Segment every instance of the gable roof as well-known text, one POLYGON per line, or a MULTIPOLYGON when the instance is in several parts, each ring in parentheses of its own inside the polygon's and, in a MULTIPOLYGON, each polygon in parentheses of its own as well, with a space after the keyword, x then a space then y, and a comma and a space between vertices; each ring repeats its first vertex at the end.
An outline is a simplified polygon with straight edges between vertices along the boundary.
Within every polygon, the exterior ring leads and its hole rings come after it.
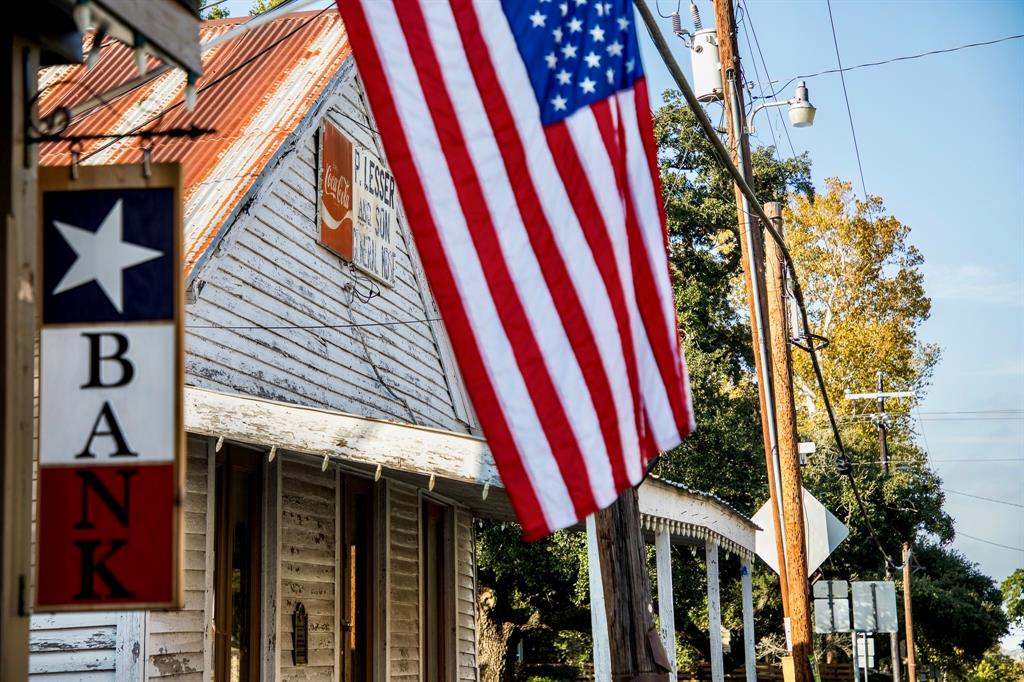
MULTIPOLYGON (((328 8, 322 11, 290 13, 207 50, 203 56, 204 74, 197 82, 198 99, 193 113, 182 106, 186 79, 180 69, 171 71, 76 120, 63 134, 122 134, 142 128, 156 130, 196 126, 217 131, 196 139, 157 137, 151 139, 152 162, 178 161, 182 163, 185 207, 184 266, 187 275, 214 240, 237 205, 284 142, 302 120, 351 52, 338 11, 328 8)), ((43 117, 59 106, 70 107, 136 77, 132 50, 117 41, 110 41, 93 70, 77 65, 46 69, 40 76, 40 112, 43 117)), ((82 164, 122 164, 141 163, 140 138, 85 141, 81 147, 82 164)), ((40 165, 67 165, 70 160, 67 142, 48 142, 40 147, 40 165)), ((249 19, 233 18, 202 23, 199 40, 205 43, 249 19)), ((150 58, 149 69, 160 63, 150 58)))

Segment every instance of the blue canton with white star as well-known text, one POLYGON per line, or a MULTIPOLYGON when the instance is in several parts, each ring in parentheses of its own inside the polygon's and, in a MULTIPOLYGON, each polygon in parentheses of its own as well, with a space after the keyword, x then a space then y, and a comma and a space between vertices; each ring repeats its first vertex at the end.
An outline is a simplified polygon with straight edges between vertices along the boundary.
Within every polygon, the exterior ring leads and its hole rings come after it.
POLYGON ((636 79, 643 75, 638 44, 634 26, 631 0, 502 0, 502 6, 527 69, 540 109, 542 123, 546 125, 563 120, 582 108, 632 86, 636 79))

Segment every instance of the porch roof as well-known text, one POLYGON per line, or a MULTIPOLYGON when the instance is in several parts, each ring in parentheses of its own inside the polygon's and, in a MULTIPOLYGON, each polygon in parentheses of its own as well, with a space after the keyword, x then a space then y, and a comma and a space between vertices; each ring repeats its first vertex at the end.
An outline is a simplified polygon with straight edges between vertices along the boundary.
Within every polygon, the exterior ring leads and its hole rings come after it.
MULTIPOLYGON (((185 392, 185 424, 187 432, 213 437, 268 451, 275 445, 279 450, 324 458, 339 465, 372 476, 378 469, 389 478, 428 487, 433 476, 435 492, 463 504, 479 517, 502 520, 515 518, 486 441, 476 436, 344 413, 334 410, 298 405, 252 396, 225 393, 187 385, 185 392)), ((663 528, 669 530, 674 543, 685 545, 714 539, 726 549, 750 556, 754 550, 754 533, 759 527, 718 497, 650 475, 640 487, 639 502, 644 528, 648 533, 663 528)))

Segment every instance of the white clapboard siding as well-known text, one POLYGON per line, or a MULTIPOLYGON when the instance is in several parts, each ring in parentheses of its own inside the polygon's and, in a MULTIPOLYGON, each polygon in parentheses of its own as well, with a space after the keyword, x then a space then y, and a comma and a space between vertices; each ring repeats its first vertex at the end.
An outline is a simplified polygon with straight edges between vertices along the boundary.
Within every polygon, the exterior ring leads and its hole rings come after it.
POLYGON ((114 612, 88 612, 84 613, 36 613, 31 618, 29 669, 31 681, 62 681, 84 680, 111 681, 116 680, 115 671, 118 614, 114 612))
POLYGON ((457 510, 455 514, 455 527, 456 573, 455 578, 457 657, 456 655, 457 679, 461 682, 477 682, 476 649, 476 564, 473 522, 473 517, 468 511, 457 510))
POLYGON ((390 516, 389 522, 390 548, 389 567, 390 597, 389 601, 388 644, 390 659, 390 681, 407 681, 418 680, 420 672, 420 631, 419 627, 420 605, 419 542, 419 498, 415 488, 392 482, 389 486, 390 516))
POLYGON ((201 682, 203 676, 205 628, 208 618, 206 601, 207 531, 209 520, 207 516, 209 464, 207 443, 205 439, 189 437, 186 471, 184 567, 184 607, 181 611, 163 612, 147 612, 145 620, 146 639, 145 648, 146 657, 145 670, 146 679, 158 679, 176 682, 201 682))
POLYGON ((290 681, 332 680, 334 674, 335 658, 335 635, 336 521, 336 474, 334 468, 322 473, 319 462, 310 458, 285 455, 282 461, 281 482, 280 594, 281 612, 278 622, 281 680, 290 681), (308 618, 308 664, 299 668, 293 665, 293 629, 292 616, 299 601, 304 605, 308 618))
POLYGON ((425 322, 357 327, 350 326, 435 318, 437 313, 407 238, 404 216, 399 210, 395 287, 380 286, 380 295, 365 303, 351 295, 353 281, 360 292, 367 291, 366 276, 354 277, 342 260, 318 244, 319 228, 316 219, 317 130, 325 116, 372 153, 379 153, 373 135, 350 119, 366 120, 354 69, 343 69, 333 87, 296 133, 300 136, 273 166, 264 171, 253 201, 237 217, 215 249, 193 277, 193 302, 188 305, 186 380, 191 385, 465 432, 467 404, 449 356, 443 331, 425 322), (452 386, 460 392, 453 400, 452 386))

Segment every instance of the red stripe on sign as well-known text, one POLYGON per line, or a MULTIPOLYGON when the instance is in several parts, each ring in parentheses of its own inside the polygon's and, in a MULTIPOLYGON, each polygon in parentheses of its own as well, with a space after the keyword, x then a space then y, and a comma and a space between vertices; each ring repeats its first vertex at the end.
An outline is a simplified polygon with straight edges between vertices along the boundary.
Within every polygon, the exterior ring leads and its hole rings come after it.
POLYGON ((508 175, 516 179, 515 196, 522 220, 566 334, 569 339, 588 388, 610 459, 616 492, 629 486, 622 447, 623 435, 619 431, 619 419, 611 387, 590 325, 537 193, 515 119, 509 107, 481 33, 478 19, 470 0, 455 0, 452 8, 468 60, 508 175))
MULTIPOLYGON (((653 202, 657 211, 662 248, 661 257, 650 264, 654 272, 669 270, 667 222, 656 152, 652 115, 650 111, 645 77, 636 81, 632 93, 621 93, 619 97, 630 97, 637 122, 640 140, 644 150, 653 193, 642 193, 648 200, 653 202)), ((666 295, 668 299, 665 314, 671 323, 668 330, 672 356, 675 360, 677 380, 675 396, 685 409, 686 421, 679 424, 680 436, 686 436, 694 427, 694 423, 686 369, 678 328, 678 321, 674 303, 670 280, 666 280, 662 283, 668 285, 666 295)), ((621 101, 617 97, 616 101, 621 109, 621 101)), ((633 194, 634 202, 640 199, 633 194)))
POLYGON ((174 598, 174 578, 178 568, 174 559, 175 523, 177 512, 175 465, 169 463, 160 465, 42 466, 39 470, 39 503, 37 521, 37 562, 36 603, 39 608, 109 605, 171 603, 174 598))
POLYGON ((403 4, 398 16, 408 44, 418 46, 413 61, 462 209, 491 293, 537 413, 572 500, 575 511, 581 518, 597 509, 582 454, 538 343, 534 336, 501 247, 475 166, 469 154, 458 117, 445 84, 420 6, 415 3, 403 4))
POLYGON ((670 333, 659 300, 659 295, 651 266, 644 248, 639 224, 629 190, 628 175, 625 168, 626 159, 621 117, 617 126, 613 118, 613 113, 608 99, 591 106, 619 184, 622 188, 627 230, 630 236, 628 240, 637 301, 651 348, 667 393, 672 413, 681 437, 687 430, 682 427, 688 423, 688 413, 680 387, 681 377, 678 373, 677 359, 672 358, 679 353, 669 345, 670 333))
POLYGON ((381 136, 391 168, 402 187, 402 199, 424 267, 433 286, 436 298, 475 409, 487 434, 489 447, 499 467, 505 488, 516 491, 508 496, 523 528, 524 539, 530 540, 545 536, 550 530, 486 368, 470 321, 448 261, 391 92, 363 7, 354 1, 338 3, 355 50, 359 51, 359 67, 379 128, 387 133, 381 136))
POLYGON ((603 279, 613 310, 624 356, 633 404, 637 407, 634 416, 638 435, 643 431, 640 406, 637 358, 622 279, 605 222, 597 203, 589 177, 582 164, 565 121, 545 127, 548 144, 561 179, 565 187, 603 279))

